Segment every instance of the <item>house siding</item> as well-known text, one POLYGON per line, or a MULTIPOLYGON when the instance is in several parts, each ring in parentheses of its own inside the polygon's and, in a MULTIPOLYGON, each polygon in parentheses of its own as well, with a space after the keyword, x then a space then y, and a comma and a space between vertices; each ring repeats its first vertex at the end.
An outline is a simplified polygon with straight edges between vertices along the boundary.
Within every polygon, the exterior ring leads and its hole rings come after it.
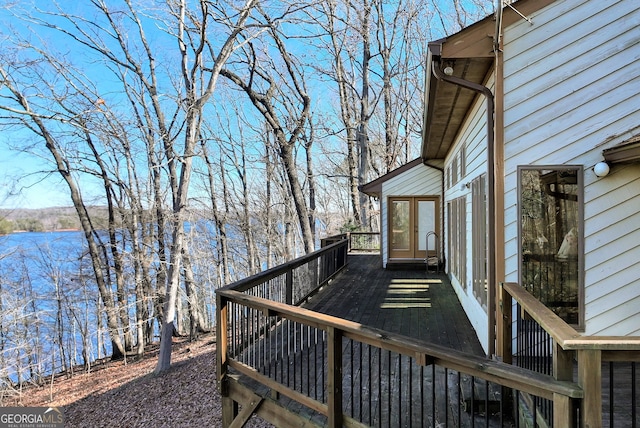
POLYGON ((388 197, 393 196, 438 196, 441 200, 442 190, 442 173, 437 169, 420 164, 411 169, 388 180, 382 184, 381 204, 381 228, 382 232, 381 241, 383 266, 385 269, 389 259, 388 210, 388 197))
POLYGON ((589 335, 636 335, 640 333, 640 266, 638 262, 640 251, 640 165, 615 165, 608 177, 597 179, 591 168, 602 159, 602 151, 640 133, 640 38, 637 31, 640 26, 640 2, 604 0, 599 1, 559 0, 532 15, 533 25, 524 20, 504 29, 505 217, 505 263, 506 281, 518 282, 517 169, 519 165, 551 165, 568 164, 584 166, 584 177, 585 333, 589 335))
MULTIPOLYGON (((447 269, 454 289, 485 351, 488 351, 488 318, 486 310, 474 296, 472 283, 473 263, 473 245, 471 245, 473 233, 471 189, 465 185, 474 179, 487 172, 487 136, 486 101, 483 96, 478 96, 463 125, 451 151, 445 161, 445 170, 451 167, 453 160, 464 145, 466 174, 456 184, 445 190, 445 225, 449 224, 446 206, 447 202, 461 197, 466 199, 466 240, 469 244, 466 248, 466 284, 461 284, 459 279, 452 275, 448 265, 447 269)), ((494 85, 494 80, 492 76, 485 84, 492 89, 494 85)), ((449 247, 448 231, 445 237, 445 248, 449 247)))

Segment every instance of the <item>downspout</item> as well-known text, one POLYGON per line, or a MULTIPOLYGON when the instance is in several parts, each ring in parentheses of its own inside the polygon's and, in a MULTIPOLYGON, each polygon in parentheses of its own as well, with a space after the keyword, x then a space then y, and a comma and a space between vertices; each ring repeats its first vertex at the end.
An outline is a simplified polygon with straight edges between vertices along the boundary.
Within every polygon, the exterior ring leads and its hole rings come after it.
POLYGON ((495 322, 496 268, 495 251, 496 247, 495 230, 495 174, 494 167, 495 163, 494 142, 494 96, 490 89, 483 85, 453 76, 446 75, 440 68, 440 55, 433 54, 432 71, 434 76, 439 80, 451 83, 458 86, 474 91, 485 96, 486 101, 487 119, 487 152, 488 170, 487 174, 488 180, 488 251, 487 258, 488 270, 487 274, 488 288, 488 320, 489 328, 488 355, 492 357, 495 353, 495 322))
POLYGON ((440 221, 438 225, 438 229, 440 232, 439 236, 440 244, 440 260, 437 261, 442 264, 443 270, 446 263, 445 251, 445 239, 444 234, 445 226, 444 228, 445 210, 444 198, 445 192, 445 183, 444 168, 430 163, 427 161, 423 164, 437 170, 441 173, 441 190, 440 217, 440 221))

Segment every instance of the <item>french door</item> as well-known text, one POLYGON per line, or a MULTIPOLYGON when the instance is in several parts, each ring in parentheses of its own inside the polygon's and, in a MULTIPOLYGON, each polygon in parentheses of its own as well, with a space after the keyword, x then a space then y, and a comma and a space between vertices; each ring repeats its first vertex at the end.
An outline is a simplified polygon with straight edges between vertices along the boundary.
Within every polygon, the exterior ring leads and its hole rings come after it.
POLYGON ((439 218, 439 197, 389 197, 389 257, 399 259, 413 259, 426 258, 428 249, 430 257, 436 255, 437 237, 431 233, 428 237, 429 232, 438 232, 439 218))

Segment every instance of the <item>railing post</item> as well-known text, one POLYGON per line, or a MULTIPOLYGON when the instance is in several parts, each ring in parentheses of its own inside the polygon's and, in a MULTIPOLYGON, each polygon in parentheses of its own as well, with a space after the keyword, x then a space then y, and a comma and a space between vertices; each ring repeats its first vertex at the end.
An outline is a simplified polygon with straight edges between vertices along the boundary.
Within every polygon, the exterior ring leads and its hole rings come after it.
POLYGON ((228 365, 227 361, 228 349, 228 300, 219 294, 216 294, 216 356, 217 378, 218 385, 222 398, 222 423, 224 428, 229 427, 237 415, 238 407, 234 400, 229 397, 228 386, 228 365))
POLYGON ((585 428, 594 428, 602 426, 602 400, 601 387, 602 378, 601 361, 602 359, 601 350, 577 350, 578 362, 578 382, 582 389, 584 396, 581 407, 582 421, 581 427, 585 428))
POLYGON ((285 294, 285 303, 291 305, 293 304, 293 270, 290 270, 286 272, 285 279, 285 287, 286 285, 285 294))
POLYGON ((327 327, 327 345, 328 367, 327 379, 328 419, 328 427, 333 428, 342 427, 342 335, 341 331, 333 327, 327 327))
POLYGON ((574 415, 571 401, 570 397, 563 395, 558 394, 554 394, 553 403, 553 427, 571 427, 575 426, 574 415))
POLYGON ((573 381, 573 368, 574 360, 573 362, 574 352, 572 351, 566 351, 554 341, 553 346, 553 375, 555 379, 563 381, 573 381))
POLYGON ((497 331, 498 340, 497 349, 498 356, 501 357, 503 362, 510 364, 512 364, 512 297, 504 288, 504 283, 500 282, 500 307, 499 318, 497 322, 498 326, 497 331))
MULTIPOLYGON (((573 362, 574 351, 566 351, 554 341, 553 343, 552 368, 553 377, 558 380, 563 381, 568 381, 573 382, 573 362)), ((554 395, 554 426, 564 426, 571 427, 575 426, 574 416, 573 401, 568 397, 554 395)))

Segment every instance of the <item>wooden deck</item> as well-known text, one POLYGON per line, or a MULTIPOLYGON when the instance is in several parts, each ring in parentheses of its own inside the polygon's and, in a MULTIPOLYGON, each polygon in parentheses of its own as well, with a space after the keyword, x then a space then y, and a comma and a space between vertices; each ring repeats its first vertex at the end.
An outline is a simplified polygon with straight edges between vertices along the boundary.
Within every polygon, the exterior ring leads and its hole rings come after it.
MULTIPOLYGON (((459 374, 431 364, 421 365, 411 358, 387 351, 383 351, 344 338, 342 342, 343 382, 341 387, 342 405, 345 414, 370 426, 511 426, 503 421, 495 391, 485 383, 465 375, 461 383, 459 374), (492 407, 491 411, 477 410, 492 407)), ((446 276, 423 269, 385 270, 380 267, 380 257, 375 255, 350 255, 347 268, 304 304, 304 308, 396 334, 431 343, 480 357, 485 355, 472 327, 446 276)), ((265 363, 252 364, 260 373, 277 382, 311 397, 319 402, 325 402, 324 388, 329 370, 326 354, 328 338, 303 326, 285 322, 266 339, 267 345, 259 344, 260 348, 292 348, 288 353, 264 354, 247 349, 245 357, 265 363)), ((285 419, 297 419, 289 426, 327 426, 327 417, 283 395, 275 394, 266 386, 242 376, 238 380, 259 397, 270 397, 270 405, 277 403, 285 419)))
POLYGON ((404 270, 399 269, 389 270, 382 269, 379 255, 350 255, 347 268, 328 286, 324 288, 303 307, 319 312, 356 322, 364 325, 438 344, 453 349, 484 356, 485 354, 467 317, 446 275, 442 273, 427 272, 426 268, 419 269, 415 267, 404 270))
MULTIPOLYGON (((623 422, 637 417, 638 405, 633 406, 638 388, 635 372, 640 342, 623 338, 599 338, 606 352, 593 348, 593 338, 582 337, 517 284, 504 283, 501 288, 502 302, 518 301, 519 310, 504 309, 502 323, 511 327, 513 312, 536 321, 559 345, 556 378, 537 368, 527 369, 486 358, 446 276, 428 271, 425 266, 391 270, 381 270, 379 256, 346 254, 346 239, 301 258, 233 284, 217 292, 218 379, 223 399, 223 427, 241 426, 255 412, 278 427, 361 426, 392 427, 453 427, 576 426, 587 421, 590 426, 637 426, 623 422), (631 366, 616 368, 615 384, 607 369, 597 370, 601 361, 633 362, 631 366), (631 388, 622 392, 620 380, 630 379, 631 388), (615 400, 607 410, 605 402, 615 394, 615 400), (571 373, 577 367, 578 379, 571 373)), ((501 343, 512 344, 511 335, 503 335, 501 343)))

